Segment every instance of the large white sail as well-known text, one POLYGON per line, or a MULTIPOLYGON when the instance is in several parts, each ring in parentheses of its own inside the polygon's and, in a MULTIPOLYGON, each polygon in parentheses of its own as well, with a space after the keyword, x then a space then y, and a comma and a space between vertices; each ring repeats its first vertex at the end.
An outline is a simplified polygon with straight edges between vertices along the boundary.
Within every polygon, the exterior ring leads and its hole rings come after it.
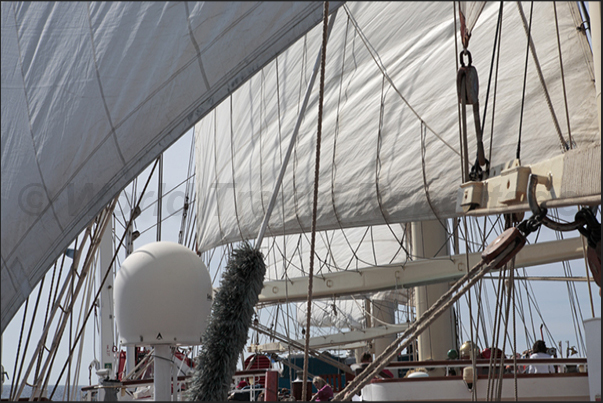
MULTIPOLYGON (((142 2, 1 2, 2 59, 1 64, 2 231, 1 256, 1 330, 5 328, 19 307, 58 256, 110 200, 154 159, 226 96, 314 25, 322 20, 322 4, 313 2, 142 2)), ((334 2, 330 7, 335 10, 340 3, 334 2)))
MULTIPOLYGON (((317 230, 321 231, 455 217, 457 187, 462 183, 456 81, 457 73, 455 35, 455 11, 452 3, 352 2, 340 8, 327 46, 325 92, 317 222, 317 230)), ((317 26, 246 83, 196 125, 197 146, 198 250, 206 251, 218 245, 257 237, 293 129, 321 42, 322 28, 317 26)), ((544 79, 565 143, 568 139, 562 78, 566 86, 572 141, 578 149, 599 142, 591 56, 584 34, 577 29, 577 6, 572 2, 556 4, 564 71, 561 76, 553 3, 535 3, 530 30, 544 79)), ((521 112, 527 39, 517 4, 505 3, 491 156, 486 152, 493 166, 504 164, 516 157, 521 112)), ((319 87, 315 86, 266 234, 281 235, 309 232, 311 227, 317 111, 319 87)), ((530 164, 561 155, 563 151, 531 54, 528 63, 521 141, 521 163, 530 164)), ((500 3, 486 3, 473 29, 469 50, 480 77, 480 104, 484 106, 500 3)), ((484 145, 489 151, 491 115, 489 111, 484 128, 484 145)), ((475 155, 475 134, 469 129, 469 155, 475 155)), ((527 20, 530 16, 530 3, 521 6, 527 20)), ((492 111, 492 87, 489 106, 492 111)))
MULTIPOLYGON (((368 267, 398 263, 403 263, 411 259, 408 255, 405 243, 406 239, 405 226, 397 224, 322 231, 317 236, 315 246, 316 266, 314 271, 317 276, 341 270, 356 270, 368 267)), ((264 254, 267 265, 271 267, 266 274, 267 279, 279 279, 301 277, 307 275, 310 252, 310 234, 272 236, 269 241, 265 241, 261 249, 264 254)))
MULTIPOLYGON (((398 289, 400 290, 383 291, 375 293, 359 294, 350 298, 340 297, 330 300, 318 300, 312 302, 311 323, 311 327, 333 327, 339 329, 343 329, 347 328, 352 330, 365 328, 367 323, 366 318, 371 315, 364 306, 365 300, 369 300, 374 304, 379 305, 385 301, 394 303, 398 305, 409 305, 410 302, 407 289, 398 289)), ((305 327, 307 318, 307 305, 304 301, 303 303, 297 303, 297 322, 299 326, 305 327)), ((375 326, 383 324, 374 318, 375 326)))

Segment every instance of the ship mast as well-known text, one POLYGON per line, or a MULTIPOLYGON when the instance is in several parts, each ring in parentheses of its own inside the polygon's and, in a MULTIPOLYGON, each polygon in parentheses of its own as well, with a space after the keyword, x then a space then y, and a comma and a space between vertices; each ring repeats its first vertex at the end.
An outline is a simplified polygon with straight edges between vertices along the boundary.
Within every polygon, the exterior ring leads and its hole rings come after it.
MULTIPOLYGON (((454 323, 452 319, 451 308, 449 308, 427 329, 418 337, 418 357, 419 361, 432 360, 445 360, 449 349, 456 348, 455 344, 454 323)), ((413 222, 411 226, 412 258, 430 258, 449 255, 446 228, 437 220, 431 221, 413 222)), ((449 290, 449 282, 438 283, 415 287, 414 291, 416 314, 416 319, 420 320, 421 316, 443 295, 449 290)), ((430 376, 445 376, 443 368, 433 369, 434 373, 430 376)))
MULTIPOLYGON (((109 370, 105 377, 113 378, 117 376, 117 370, 115 367, 115 359, 114 348, 115 344, 114 331, 113 287, 113 281, 114 277, 112 272, 107 278, 100 295, 100 331, 101 335, 100 354, 100 361, 101 369, 109 370)), ((108 267, 112 260, 113 254, 113 246, 112 242, 113 232, 113 220, 110 218, 106 229, 101 240, 100 248, 100 268, 108 267)))

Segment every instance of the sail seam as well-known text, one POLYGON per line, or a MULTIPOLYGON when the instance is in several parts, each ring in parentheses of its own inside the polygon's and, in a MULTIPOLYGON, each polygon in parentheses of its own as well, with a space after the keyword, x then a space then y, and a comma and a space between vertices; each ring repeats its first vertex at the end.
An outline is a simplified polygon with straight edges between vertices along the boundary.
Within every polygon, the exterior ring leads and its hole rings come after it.
MULTIPOLYGON (((447 242, 452 235, 448 230, 446 223, 442 221, 432 203, 431 198, 429 192, 429 185, 427 181, 426 174, 426 163, 425 159, 426 155, 426 141, 425 137, 427 130, 427 125, 423 122, 421 122, 421 132, 420 136, 421 140, 421 163, 423 183, 423 188, 425 193, 426 199, 430 208, 438 221, 443 228, 447 235, 447 242)), ((445 246, 443 245, 440 250, 445 246)), ((435 254, 439 253, 439 251, 435 254)))
POLYGON ((233 120, 232 93, 229 97, 230 117, 229 121, 230 125, 230 140, 231 156, 230 160, 231 162, 232 182, 233 196, 235 215, 236 220, 239 231, 240 238, 244 240, 243 232, 241 228, 238 211, 237 204, 236 190, 235 169, 235 165, 234 161, 235 157, 234 142, 233 120))
MULTIPOLYGON (((337 141, 340 131, 340 113, 344 74, 345 68, 345 61, 348 38, 348 34, 350 19, 348 15, 344 37, 341 68, 339 84, 338 98, 335 128, 333 139, 333 145, 331 177, 331 202, 334 214, 341 233, 350 250, 352 255, 344 270, 347 270, 354 259, 359 260, 359 258, 356 253, 357 249, 354 249, 345 232, 338 212, 335 200, 335 182, 337 167, 336 159, 337 141)), ((347 90, 345 95, 347 99, 347 90)))
MULTIPOLYGON (((86 205, 82 205, 82 212, 73 217, 65 228, 59 223, 54 210, 54 205, 47 206, 26 231, 20 239, 26 239, 38 225, 46 210, 50 206, 63 236, 56 238, 50 248, 44 251, 42 256, 33 263, 31 270, 32 280, 39 279, 38 273, 44 270, 59 254, 58 250, 68 244, 66 239, 71 239, 79 232, 78 228, 90 219, 89 214, 99 211, 110 200, 109 193, 117 187, 127 185, 127 179, 133 172, 141 170, 153 159, 148 157, 160 147, 158 139, 162 139, 164 145, 169 143, 186 130, 182 129, 189 126, 190 122, 199 120, 200 117, 207 115, 209 102, 223 99, 243 82, 242 78, 248 78, 251 72, 257 70, 258 66, 267 64, 274 57, 272 52, 268 52, 271 47, 284 43, 292 43, 294 39, 301 36, 299 27, 308 21, 312 22, 317 6, 311 6, 304 9, 304 12, 294 18, 294 25, 280 30, 265 41, 265 45, 256 50, 251 56, 245 59, 252 67, 245 69, 241 63, 233 67, 232 73, 216 84, 213 90, 200 96, 196 101, 186 108, 157 133, 141 151, 132 156, 131 162, 120 172, 116 173, 86 205)), ((3 313, 12 318, 16 312, 16 302, 8 307, 3 307, 3 313)), ((127 119, 153 97, 153 93, 128 115, 127 119)), ((72 182, 81 170, 80 166, 65 182, 72 182)), ((17 245, 9 254, 3 257, 8 261, 19 249, 17 245)), ((101 146, 91 152, 89 158, 96 154, 101 146)), ((67 185, 59 190, 55 199, 59 197, 67 185)), ((18 298, 14 301, 23 301, 23 298, 18 298)), ((108 136, 100 143, 104 144, 108 136)))
MULTIPOLYGON (((92 29, 92 25, 90 9, 90 3, 86 3, 86 12, 90 35, 90 41, 95 72, 100 93, 103 105, 107 116, 108 122, 111 128, 110 136, 113 140, 118 153, 119 158, 124 166, 127 165, 118 142, 116 131, 106 100, 102 83, 99 69, 93 30, 92 29)), ((106 141, 106 137, 101 143, 102 144, 106 141)))
MULTIPOLYGON (((45 194, 48 200, 48 205, 39 214, 32 226, 36 224, 45 215, 46 211, 50 208, 57 224, 62 231, 65 231, 59 220, 54 207, 53 201, 51 198, 43 176, 39 161, 37 157, 38 153, 34 136, 31 118, 31 111, 29 99, 27 92, 25 75, 23 63, 23 58, 21 50, 21 44, 19 40, 19 25, 17 20, 16 11, 13 3, 11 6, 15 23, 16 41, 19 54, 18 58, 21 76, 23 83, 23 90, 27 111, 29 131, 34 153, 34 157, 37 169, 40 176, 41 184, 44 189, 45 194)), ((11 257, 17 247, 29 233, 29 231, 27 231, 8 255, 7 260, 11 257)))
MULTIPOLYGON (((375 187, 379 209, 385 223, 398 244, 400 249, 401 247, 406 252, 406 256, 409 257, 409 252, 403 247, 403 240, 399 239, 390 224, 390 216, 383 204, 383 199, 379 185, 379 181, 382 167, 381 156, 381 151, 383 143, 383 133, 382 131, 384 123, 384 117, 386 93, 385 86, 385 75, 382 79, 379 114, 379 121, 377 135, 377 147, 375 159, 375 187)), ((377 259, 375 255, 375 264, 377 264, 377 259)), ((371 228, 371 237, 372 235, 372 226, 371 228)))
POLYGON ((217 220, 220 233, 222 240, 225 236, 221 223, 220 207, 220 202, 218 193, 219 183, 217 161, 217 131, 216 112, 215 108, 213 112, 214 128, 213 132, 214 136, 214 162, 215 184, 215 188, 216 204, 217 220))
MULTIPOLYGON (((192 44, 195 49, 196 56, 198 63, 200 72, 202 76, 205 85, 208 90, 210 86, 203 64, 201 57, 201 52, 198 44, 194 36, 190 22, 190 11, 188 6, 188 2, 184 2, 184 5, 186 14, 187 26, 190 38, 192 44)), ((248 16, 246 14, 241 17, 242 18, 248 16)))

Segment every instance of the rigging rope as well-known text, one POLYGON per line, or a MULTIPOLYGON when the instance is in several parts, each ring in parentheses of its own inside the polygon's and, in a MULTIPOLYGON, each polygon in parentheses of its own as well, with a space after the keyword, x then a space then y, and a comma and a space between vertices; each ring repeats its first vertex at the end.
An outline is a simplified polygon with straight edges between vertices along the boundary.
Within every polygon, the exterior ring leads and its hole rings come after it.
MULTIPOLYGON (((381 162, 381 152, 383 141, 382 130, 384 122, 385 98, 386 98, 385 83, 385 76, 383 76, 382 81, 380 101, 380 106, 379 121, 377 137, 377 148, 375 170, 375 185, 377 197, 377 200, 381 214, 386 225, 402 249, 406 252, 406 256, 410 255, 409 251, 404 248, 403 244, 404 236, 400 241, 391 227, 388 213, 383 205, 383 200, 379 185, 379 179, 381 172, 382 165, 381 162)), ((429 196, 427 193, 428 201, 435 215, 435 211, 429 200, 429 196)), ((425 166, 423 162, 423 175, 425 179, 425 166)), ((377 265, 376 257, 375 259, 375 265, 377 265)), ((421 128, 424 126, 422 121, 421 128)))
POLYGON ((562 55, 561 49, 559 29, 558 19, 557 15, 556 2, 553 2, 553 6, 555 18, 556 31, 557 37, 557 41, 559 56, 560 68, 562 85, 563 89, 565 110, 566 116, 567 126, 569 141, 569 148, 573 150, 573 143, 572 139, 570 123, 566 89, 562 55))
MULTIPOLYGON (((326 52, 328 32, 328 20, 329 2, 325 0, 323 12, 323 30, 320 73, 320 88, 318 109, 318 123, 316 145, 315 170, 314 183, 313 206, 311 236, 310 265, 308 283, 307 316, 304 354, 303 379, 305 385, 308 372, 308 356, 310 333, 311 308, 313 279, 314 259, 316 232, 316 223, 318 191, 318 186, 320 162, 320 151, 322 128, 322 120, 324 96, 325 67, 326 61, 326 52)), ((307 388, 303 386, 302 391, 302 401, 307 401, 307 388)))
MULTIPOLYGON (((472 373, 472 379, 473 385, 477 386, 477 375, 475 358, 475 354, 473 346, 474 341, 473 332, 473 327, 471 307, 471 303, 470 298, 471 296, 469 288, 466 298, 467 296, 469 299, 468 308, 469 306, 469 328, 470 344, 471 342, 470 349, 471 353, 470 353, 472 373)), ((465 216, 463 216, 463 224, 465 236, 465 258, 467 267, 469 267, 469 254, 470 250, 469 245, 469 237, 467 225, 467 220, 465 216)), ((474 401, 477 399, 476 392, 477 394, 477 387, 473 387, 471 390, 471 400, 474 401)))
MULTIPOLYGON (((128 231, 124 231, 124 232, 110 262, 101 282, 98 290, 94 297, 94 302, 98 299, 105 283, 110 273, 112 273, 111 268, 117 256, 118 252, 121 248, 127 235, 128 231)), ((156 160, 154 164, 136 205, 135 209, 140 207, 143 197, 150 182, 152 176, 158 164, 158 160, 156 160)), ((83 322, 82 328, 79 332, 73 344, 76 345, 82 335, 85 326, 94 308, 94 304, 88 311, 83 322)), ((61 378, 66 368, 65 364, 57 379, 56 384, 49 398, 52 399, 61 378)), ((132 224, 134 220, 134 216, 132 215, 129 220, 128 224, 125 228, 129 228, 132 224)), ((109 208, 111 213, 115 207, 116 199, 114 201, 109 208)), ((74 348, 71 348, 69 352, 69 357, 72 356, 74 348)))
POLYGON ((235 169, 235 156, 233 120, 233 97, 230 93, 229 100, 229 107, 230 136, 231 156, 230 160, 231 164, 232 184, 233 202, 237 227, 239 231, 240 239, 246 239, 241 228, 240 220, 237 205, 237 194, 236 190, 235 169))
MULTIPOLYGON (((521 107, 519 127, 518 141, 517 144, 516 158, 520 159, 521 136, 522 132, 523 115, 525 100, 526 83, 527 79, 528 57, 529 52, 530 36, 531 29, 533 10, 533 1, 531 1, 530 16, 529 26, 527 30, 527 35, 528 37, 527 42, 525 62, 524 75, 521 107)), ((517 7, 521 7, 519 3, 517 7)))
MULTIPOLYGON (((514 393, 515 401, 518 401, 518 396, 517 373, 517 353, 516 320, 516 288, 514 282, 513 284, 513 342, 513 347, 512 351, 513 357, 513 363, 514 385, 514 393)), ((501 366, 501 372, 502 370, 502 364, 501 366)), ((513 262, 514 264, 514 259, 513 262)))
MULTIPOLYGON (((530 21, 529 26, 526 26, 526 19, 521 4, 518 0, 517 6, 522 19, 523 26, 527 36, 528 48, 531 52, 542 88, 544 92, 546 102, 548 107, 560 142, 560 146, 564 153, 570 148, 563 137, 550 97, 544 78, 531 36, 531 25, 532 17, 533 1, 531 2, 530 17, 530 21)), ((527 51, 526 53, 526 70, 527 68, 527 51)))
POLYGON ((498 266, 500 262, 511 254, 516 245, 512 244, 503 251, 493 260, 488 263, 483 259, 470 270, 460 279, 444 294, 422 315, 421 319, 409 326, 407 330, 384 350, 382 354, 373 361, 361 374, 357 376, 340 392, 332 399, 335 401, 344 400, 348 400, 357 392, 368 383, 404 348, 406 347, 434 321, 446 310, 452 306, 453 304, 491 269, 498 266))
MULTIPOLYGON (((461 152, 460 156, 461 168, 461 177, 465 182, 468 178, 467 167, 465 166, 465 162, 468 158, 464 151, 463 144, 463 133, 461 125, 461 105, 457 101, 457 109, 459 129, 459 141, 461 152)), ((459 71, 459 62, 458 57, 459 53, 458 48, 458 39, 457 35, 458 31, 457 26, 456 1, 453 1, 454 32, 455 34, 455 61, 456 65, 455 71, 459 71)))
POLYGON ((487 109, 490 89, 494 65, 495 55, 498 59, 499 54, 496 50, 500 48, 500 43, 497 48, 497 43, 500 42, 500 33, 502 29, 501 25, 502 25, 503 6, 504 2, 501 0, 499 11, 492 53, 492 57, 486 93, 485 102, 482 121, 481 132, 483 132, 485 125, 487 113, 487 109))
MULTIPOLYGON (((502 316, 502 298, 503 294, 501 293, 503 280, 506 274, 506 266, 502 269, 502 273, 498 279, 498 287, 496 291, 496 297, 497 295, 495 310, 494 321, 495 321, 492 332, 492 346, 496 348, 499 344, 500 328, 500 324, 502 316)), ((487 399, 492 400, 494 391, 493 378, 493 366, 494 354, 491 354, 489 361, 489 368, 487 388, 487 399)))
MULTIPOLYGON (((491 129, 489 147, 488 160, 492 167, 492 154, 495 111, 498 80, 500 54, 500 50, 502 39, 502 29, 503 7, 503 3, 501 0, 497 28, 497 35, 494 46, 497 49, 493 49, 493 55, 492 64, 494 61, 494 55, 496 52, 496 68, 495 73, 493 94, 492 109, 491 129)), ((489 77, 488 88, 485 103, 485 109, 487 108, 489 88, 490 86, 490 79, 489 77)), ((486 110, 484 110, 484 116, 483 120, 482 133, 485 125, 486 115, 486 110)), ((491 64, 490 72, 490 78, 492 73, 492 66, 491 64)), ((489 176, 489 168, 487 173, 489 176)))
POLYGON ((497 400, 502 400, 502 389, 504 361, 505 358, 504 353, 507 338, 506 337, 508 333, 509 316, 509 312, 511 304, 511 300, 513 289, 514 276, 515 264, 515 257, 508 263, 509 273, 508 286, 505 287, 505 292, 507 293, 507 297, 505 306, 504 329, 502 351, 504 352, 500 355, 498 383, 497 400))
POLYGON ((21 361, 19 369, 18 376, 14 377, 17 381, 20 379, 23 367, 27 353, 27 351, 31 337, 35 319, 37 312, 44 283, 46 276, 44 276, 41 281, 38 294, 34 308, 31 318, 31 321, 26 341, 23 352, 23 358, 21 361))
MULTIPOLYGON (((48 297, 45 315, 43 324, 43 328, 45 328, 47 324, 48 317, 50 306, 54 281, 56 273, 57 265, 57 261, 55 261, 54 267, 52 275, 51 282, 49 288, 48 297)), ((43 353, 42 349, 38 353, 38 358, 36 366, 36 369, 34 373, 34 379, 38 378, 43 353)), ((62 262, 63 263, 65 258, 65 254, 63 253, 62 262)), ((45 343, 46 338, 46 334, 43 338, 45 343)), ((57 289, 58 287, 58 281, 57 283, 57 289)))
MULTIPOLYGON (((17 353, 15 357, 15 363, 14 368, 17 369, 18 360, 20 353, 22 339, 26 320, 27 309, 28 307, 29 297, 25 300, 25 305, 23 317, 19 338, 17 353)), ((13 379, 11 383, 11 387, 10 392, 11 400, 17 400, 18 396, 13 394, 14 386, 19 384, 15 380, 16 376, 13 373, 13 379)), ((17 392, 15 389, 15 393, 17 392)))
POLYGON ((370 43, 360 28, 357 22, 351 14, 351 12, 345 3, 343 7, 353 24, 356 31, 359 35, 377 66, 395 91, 410 109, 415 116, 422 122, 423 122, 428 129, 451 150, 456 154, 459 155, 461 154, 447 142, 426 123, 410 104, 406 98, 402 94, 396 86, 390 76, 376 51, 370 43))
MULTIPOLYGON (((474 386, 471 390, 471 400, 476 402, 477 398, 477 381, 476 356, 476 352, 474 348, 476 344, 474 341, 473 322, 472 306, 471 297, 471 289, 468 289, 467 293, 468 299, 468 304, 470 321, 469 325, 470 337, 470 354, 472 373, 472 382, 474 386)), ((479 349, 476 351, 479 352, 479 349)))
POLYGON ((427 126, 422 120, 420 128, 421 131, 420 135, 421 143, 421 163, 422 169, 423 187, 426 199, 430 207, 436 218, 440 224, 443 228, 447 235, 447 242, 452 235, 448 229, 446 223, 440 217, 437 213, 432 203, 429 191, 429 187, 426 176, 426 143, 425 139, 427 131, 426 130, 427 126))

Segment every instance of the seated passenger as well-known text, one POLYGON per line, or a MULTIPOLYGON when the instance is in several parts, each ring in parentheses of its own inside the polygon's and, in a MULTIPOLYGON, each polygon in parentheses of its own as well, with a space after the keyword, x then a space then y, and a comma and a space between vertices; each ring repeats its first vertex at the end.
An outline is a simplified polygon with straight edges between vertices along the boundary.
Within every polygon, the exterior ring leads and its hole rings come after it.
POLYGON ((318 392, 312 397, 311 401, 330 401, 333 397, 333 391, 331 387, 323 378, 319 376, 315 376, 312 381, 318 392))

